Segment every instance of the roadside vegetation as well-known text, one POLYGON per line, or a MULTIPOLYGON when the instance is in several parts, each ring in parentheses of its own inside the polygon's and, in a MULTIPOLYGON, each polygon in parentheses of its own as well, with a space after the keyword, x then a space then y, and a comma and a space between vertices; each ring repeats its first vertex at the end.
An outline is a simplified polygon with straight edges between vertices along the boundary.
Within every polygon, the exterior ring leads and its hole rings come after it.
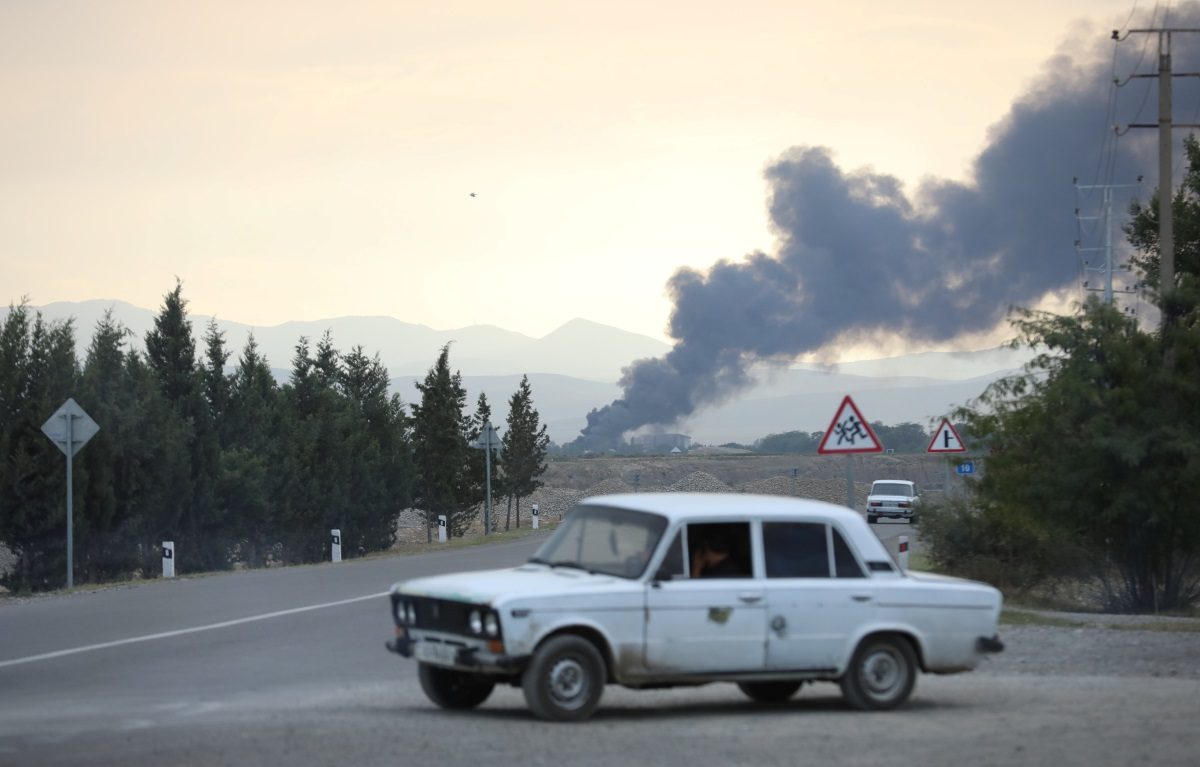
POLYGON ((1175 279, 1164 292, 1159 283, 1157 200, 1134 205, 1127 233, 1138 254, 1134 261, 1146 297, 1162 312, 1162 323, 1149 329, 1115 307, 1091 298, 1071 317, 1016 309, 1013 322, 1021 344, 1042 352, 1021 374, 994 383, 976 402, 956 414, 974 438, 973 448, 987 452, 987 469, 966 501, 945 503, 923 513, 923 535, 932 560, 941 569, 987 580, 1019 593, 1033 593, 1051 583, 1080 582, 1092 585, 1096 607, 1126 611, 1179 611, 1200 601, 1200 412, 1200 220, 1200 144, 1192 137, 1185 144, 1189 169, 1173 204, 1176 238, 1175 279))
MULTIPOLYGON (((395 543, 398 513, 420 501, 430 532, 445 513, 450 536, 460 536, 474 519, 485 493, 483 452, 468 448, 492 413, 483 396, 469 415, 459 375, 450 371, 448 345, 417 388, 422 401, 414 407, 388 391, 389 376, 379 359, 357 346, 348 353, 338 352, 328 332, 313 348, 308 338, 298 339, 288 382, 279 386, 251 336, 233 368, 223 335, 210 323, 198 352, 179 283, 167 295, 141 352, 130 347, 128 331, 108 317, 98 322, 82 363, 75 356, 75 329, 70 322, 48 322, 22 304, 12 308, 0 327, 0 538, 17 557, 0 582, 12 592, 54 590, 64 585, 66 570, 65 459, 41 430, 42 423, 70 396, 100 425, 100 430, 74 458, 73 517, 75 580, 84 584, 152 576, 161 571, 162 541, 174 541, 178 574, 252 566, 314 562, 329 558, 330 529, 341 529, 343 555, 351 557, 388 549, 395 543)), ((505 519, 504 528, 520 523, 519 500, 539 488, 548 443, 526 379, 510 401, 504 457, 492 465, 494 498, 517 497, 517 517, 505 519)))

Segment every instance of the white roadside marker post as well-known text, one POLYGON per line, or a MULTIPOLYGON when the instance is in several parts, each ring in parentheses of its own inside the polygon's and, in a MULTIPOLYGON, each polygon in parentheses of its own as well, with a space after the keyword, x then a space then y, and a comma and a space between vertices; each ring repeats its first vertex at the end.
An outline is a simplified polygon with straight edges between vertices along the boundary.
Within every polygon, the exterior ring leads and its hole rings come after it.
POLYGON ((531 506, 532 529, 536 530, 539 529, 539 504, 535 503, 531 506))
POLYGON ((447 519, 446 515, 438 515, 438 543, 447 543, 447 519))
POLYGON ((899 536, 898 541, 898 563, 901 570, 907 572, 908 568, 909 544, 907 536, 899 536))
POLYGON ((162 541, 162 558, 163 578, 175 578, 174 541, 162 541))
POLYGON ((342 562, 342 552, 341 533, 340 529, 331 529, 332 542, 331 545, 331 562, 342 562))

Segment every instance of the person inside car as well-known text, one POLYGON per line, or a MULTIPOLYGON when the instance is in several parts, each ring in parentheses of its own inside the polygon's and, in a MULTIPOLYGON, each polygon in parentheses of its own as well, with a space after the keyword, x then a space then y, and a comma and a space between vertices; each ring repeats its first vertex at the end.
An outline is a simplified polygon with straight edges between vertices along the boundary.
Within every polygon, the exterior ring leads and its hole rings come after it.
POLYGON ((744 575, 743 571, 731 557, 728 542, 721 539, 703 540, 693 554, 691 576, 695 578, 717 578, 740 577, 744 575))

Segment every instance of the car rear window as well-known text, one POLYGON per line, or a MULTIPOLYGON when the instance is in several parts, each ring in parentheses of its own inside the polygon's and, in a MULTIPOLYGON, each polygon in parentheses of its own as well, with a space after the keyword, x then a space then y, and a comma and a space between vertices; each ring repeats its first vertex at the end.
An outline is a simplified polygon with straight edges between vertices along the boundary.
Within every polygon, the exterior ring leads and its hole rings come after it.
POLYGON ((913 494, 913 488, 907 484, 897 483, 875 483, 872 488, 871 495, 887 495, 911 497, 913 494))

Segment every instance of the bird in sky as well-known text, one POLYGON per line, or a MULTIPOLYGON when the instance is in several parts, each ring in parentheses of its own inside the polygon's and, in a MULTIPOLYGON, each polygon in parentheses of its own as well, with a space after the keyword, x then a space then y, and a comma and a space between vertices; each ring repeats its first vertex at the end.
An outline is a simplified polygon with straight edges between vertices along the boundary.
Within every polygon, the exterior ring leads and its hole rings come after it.
POLYGON ((473 198, 474 198, 477 196, 475 192, 472 192, 468 195, 473 198))

